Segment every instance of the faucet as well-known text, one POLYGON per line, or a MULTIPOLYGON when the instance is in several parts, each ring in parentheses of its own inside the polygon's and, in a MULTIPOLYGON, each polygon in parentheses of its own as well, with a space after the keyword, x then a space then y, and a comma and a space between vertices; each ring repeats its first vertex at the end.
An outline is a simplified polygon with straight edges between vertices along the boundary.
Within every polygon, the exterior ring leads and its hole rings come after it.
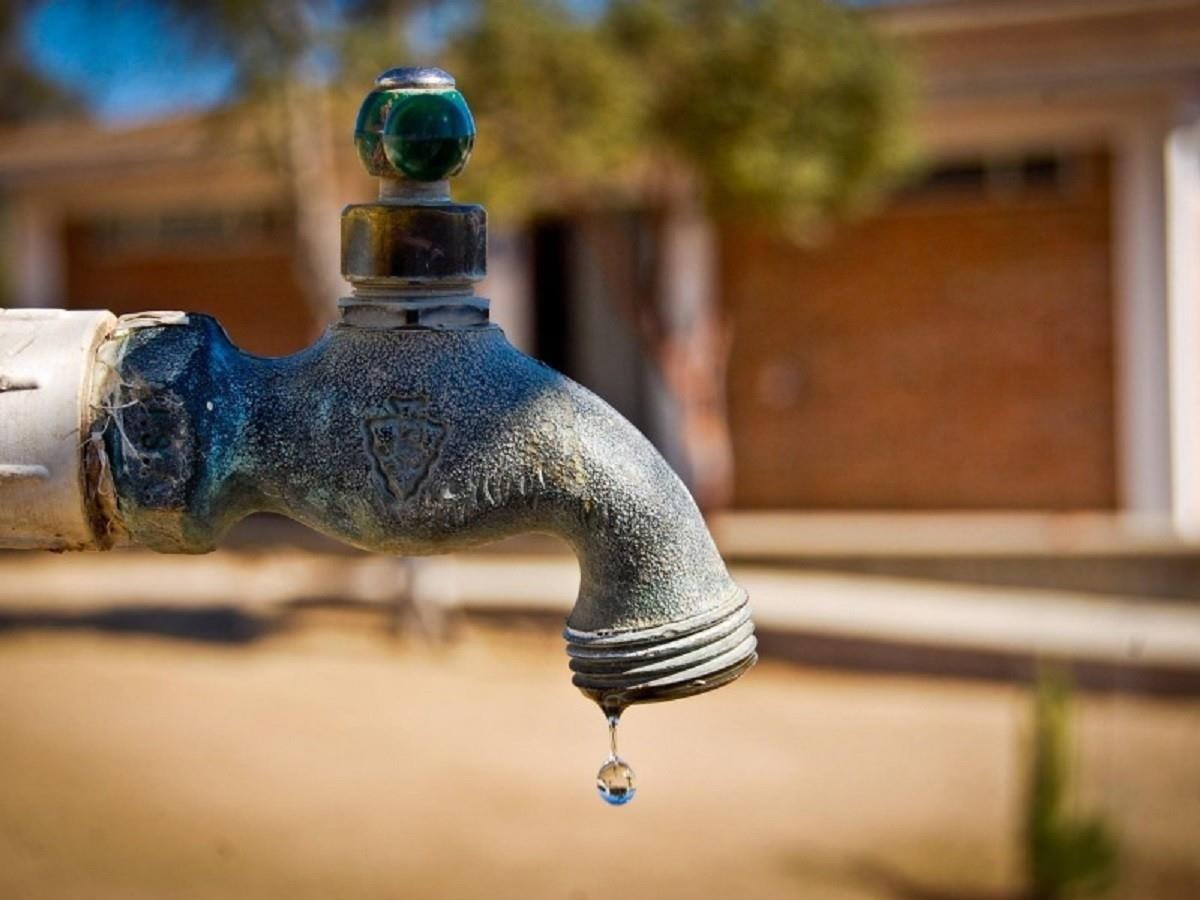
POLYGON ((438 68, 399 68, 382 73, 360 108, 353 134, 358 156, 380 185, 378 200, 348 206, 341 215, 342 271, 352 291, 339 302, 340 317, 315 344, 289 357, 263 358, 239 350, 211 316, 161 311, 117 318, 105 312, 5 310, 0 319, 0 546, 98 550, 129 542, 166 553, 202 553, 214 549, 231 525, 253 512, 275 512, 366 551, 409 555, 448 553, 529 531, 559 536, 576 552, 581 570, 580 590, 564 631, 574 684, 612 715, 632 704, 681 698, 725 685, 754 665, 756 642, 745 591, 731 579, 691 495, 665 461, 633 426, 591 392, 510 345, 473 286, 485 275, 486 215, 482 207, 451 202, 448 179, 464 168, 476 137, 473 118, 452 77, 438 68))

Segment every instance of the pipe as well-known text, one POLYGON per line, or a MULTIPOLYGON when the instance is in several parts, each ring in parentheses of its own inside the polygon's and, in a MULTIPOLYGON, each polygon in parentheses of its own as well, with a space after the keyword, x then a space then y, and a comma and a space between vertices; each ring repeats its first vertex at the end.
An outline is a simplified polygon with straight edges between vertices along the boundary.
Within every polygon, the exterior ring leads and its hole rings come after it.
POLYGON ((95 544, 97 498, 88 496, 87 467, 98 463, 98 457, 86 448, 97 348, 108 336, 117 320, 109 312, 42 309, 0 309, 0 547, 56 550, 83 549, 95 544))
POLYGON ((316 344, 290 357, 262 359, 237 349, 216 321, 204 315, 158 314, 119 320, 96 351, 96 381, 83 443, 97 455, 84 496, 93 526, 92 547, 130 541, 164 553, 211 551, 233 523, 254 512, 278 513, 362 549, 406 555, 444 554, 526 531, 555 534, 572 546, 580 562, 581 589, 564 631, 576 685, 612 713, 632 703, 672 699, 712 689, 741 675, 755 660, 755 642, 745 592, 733 582, 687 489, 644 437, 604 402, 565 376, 517 351, 488 319, 488 302, 472 293, 484 270, 485 220, 482 208, 450 203, 444 178, 462 168, 474 133, 465 104, 445 72, 402 69, 383 74, 365 104, 355 133, 361 156, 382 182, 379 202, 348 207, 343 216, 343 271, 354 291, 341 302, 342 316, 316 344), (396 126, 397 113, 416 100, 426 104, 396 126), (402 175, 406 161, 422 180, 402 175))

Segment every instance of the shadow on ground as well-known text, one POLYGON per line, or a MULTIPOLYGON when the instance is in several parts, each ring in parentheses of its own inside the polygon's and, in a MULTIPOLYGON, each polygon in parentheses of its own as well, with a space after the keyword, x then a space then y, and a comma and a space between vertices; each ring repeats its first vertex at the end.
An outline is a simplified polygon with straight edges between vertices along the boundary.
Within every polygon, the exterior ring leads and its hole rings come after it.
POLYGON ((891 867, 874 862, 862 862, 853 868, 861 882, 877 887, 898 900, 1031 900, 1026 892, 990 892, 978 890, 947 888, 923 883, 906 875, 891 867))
POLYGON ((996 891, 929 884, 906 874, 891 865, 869 858, 849 859, 835 859, 819 854, 799 853, 790 851, 783 854, 783 867, 804 884, 855 885, 870 891, 871 895, 902 900, 1029 900, 1028 894, 1020 891, 996 891))
POLYGON ((0 610, 0 634, 29 630, 70 631, 85 631, 125 635, 147 635, 183 641, 220 644, 248 644, 266 637, 284 627, 286 615, 264 616, 254 614, 230 605, 182 609, 177 607, 148 605, 112 607, 94 610, 65 612, 40 610, 0 610))
MULTIPOLYGON (((181 608, 167 603, 113 606, 86 610, 18 609, 0 607, 0 635, 33 630, 148 636, 208 644, 248 645, 294 625, 295 614, 318 609, 358 610, 380 615, 382 625, 392 631, 411 626, 429 638, 445 638, 452 629, 449 621, 425 621, 411 605, 388 606, 315 596, 288 601, 266 610, 253 611, 231 604, 181 608)), ((1034 683, 1044 659, 1036 655, 997 652, 976 648, 902 643, 836 635, 758 631, 760 656, 815 669, 913 675, 941 679, 1026 684, 1034 683)), ((1138 664, 1136 660, 1121 662, 1058 659, 1078 688, 1095 693, 1177 696, 1200 696, 1200 669, 1138 664)), ((554 634, 561 628, 562 616, 538 611, 513 609, 466 612, 466 617, 498 627, 536 628, 554 634)))

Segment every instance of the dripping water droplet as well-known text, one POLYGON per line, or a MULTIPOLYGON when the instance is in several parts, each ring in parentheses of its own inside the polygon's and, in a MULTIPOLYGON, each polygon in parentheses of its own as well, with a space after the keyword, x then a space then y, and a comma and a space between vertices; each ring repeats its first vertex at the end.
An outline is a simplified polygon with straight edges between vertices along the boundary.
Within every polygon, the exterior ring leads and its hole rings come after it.
POLYGON ((597 789, 602 799, 611 805, 617 806, 626 804, 632 800, 636 793, 636 783, 634 771, 619 756, 606 761, 597 774, 597 789))
POLYGON ((609 755, 597 774, 596 781, 598 793, 603 800, 611 805, 617 806, 626 804, 632 800, 636 793, 636 776, 632 769, 617 753, 617 727, 619 723, 619 715, 610 715, 608 719, 610 750, 609 755))

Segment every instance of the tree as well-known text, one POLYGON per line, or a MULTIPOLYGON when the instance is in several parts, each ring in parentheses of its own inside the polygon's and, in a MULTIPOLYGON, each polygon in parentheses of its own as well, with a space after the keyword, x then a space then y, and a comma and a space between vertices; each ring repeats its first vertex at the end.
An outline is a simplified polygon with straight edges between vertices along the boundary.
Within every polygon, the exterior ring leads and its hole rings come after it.
POLYGON ((529 216, 544 210, 635 202, 646 209, 655 233, 656 276, 625 303, 625 312, 676 401, 684 451, 679 465, 702 507, 720 507, 731 497, 732 463, 724 392, 731 337, 714 295, 719 272, 717 228, 748 220, 800 237, 824 221, 867 204, 902 169, 907 157, 908 82, 900 62, 850 10, 819 0, 613 0, 599 20, 582 20, 550 0, 484 0, 477 15, 452 43, 449 56, 485 133, 468 185, 501 217, 529 216))
POLYGON ((336 182, 336 142, 341 131, 335 127, 335 107, 321 81, 338 82, 358 75, 360 100, 362 85, 406 50, 404 24, 415 9, 427 5, 419 0, 219 0, 209 3, 166 0, 171 24, 206 53, 219 55, 234 64, 235 96, 258 107, 261 137, 289 178, 303 286, 315 322, 322 325, 333 315, 333 301, 342 291, 338 247, 340 200, 336 182), (363 66, 370 66, 370 75, 363 74, 363 66))
POLYGON ((57 84, 36 70, 27 57, 21 32, 24 17, 32 4, 27 0, 12 0, 0 6, 0 84, 4 84, 4 90, 0 92, 0 126, 14 125, 34 120, 78 114, 81 109, 80 97, 67 88, 57 84))

